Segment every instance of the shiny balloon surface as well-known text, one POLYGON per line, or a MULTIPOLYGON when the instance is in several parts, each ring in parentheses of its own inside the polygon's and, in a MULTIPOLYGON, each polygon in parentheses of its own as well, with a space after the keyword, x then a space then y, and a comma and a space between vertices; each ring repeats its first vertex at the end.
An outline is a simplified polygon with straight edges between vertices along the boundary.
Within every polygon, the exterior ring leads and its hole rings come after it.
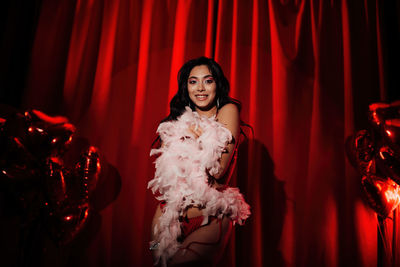
POLYGON ((346 149, 349 159, 358 170, 362 177, 362 187, 368 203, 371 208, 380 216, 384 218, 388 217, 392 214, 393 210, 397 208, 400 203, 400 105, 400 101, 392 103, 374 103, 369 106, 369 115, 370 129, 358 131, 355 135, 350 138, 346 145, 346 149))
POLYGON ((10 192, 15 193, 23 206, 31 207, 35 210, 42 210, 34 214, 40 218, 31 218, 44 221, 46 225, 51 238, 60 245, 68 244, 79 234, 89 221, 92 210, 90 202, 90 197, 97 185, 99 175, 101 170, 100 165, 99 151, 94 147, 90 147, 77 158, 73 167, 67 167, 64 163, 64 156, 73 140, 75 128, 65 117, 57 116, 53 117, 37 110, 29 110, 23 113, 15 113, 4 118, 0 113, 0 186, 8 188, 10 192), (33 191, 38 202, 26 203, 33 191))

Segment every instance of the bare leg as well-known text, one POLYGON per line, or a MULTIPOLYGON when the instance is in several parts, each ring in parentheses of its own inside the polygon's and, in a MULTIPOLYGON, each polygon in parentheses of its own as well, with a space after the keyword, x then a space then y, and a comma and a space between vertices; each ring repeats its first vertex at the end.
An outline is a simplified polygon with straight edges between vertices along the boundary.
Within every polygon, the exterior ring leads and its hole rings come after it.
POLYGON ((172 258, 170 262, 170 266, 182 266, 186 265, 195 266, 212 266, 223 252, 229 238, 232 227, 232 223, 230 219, 225 217, 220 220, 216 219, 212 220, 209 224, 201 227, 186 237, 180 249, 172 258))
MULTIPOLYGON (((157 225, 159 221, 159 218, 162 214, 162 212, 159 204, 156 209, 155 213, 153 217, 151 231, 151 240, 153 240, 155 239, 154 234, 154 229, 156 225, 157 225)), ((152 255, 154 263, 156 260, 156 256, 155 258, 154 252, 155 251, 151 250, 152 255)))
MULTIPOLYGON (((208 224, 199 228, 186 237, 182 244, 181 248, 171 259, 168 264, 170 266, 188 266, 192 267, 201 266, 212 266, 219 259, 225 248, 232 230, 232 222, 228 217, 224 217, 220 220, 215 218, 208 224)), ((152 225, 151 240, 154 240, 154 228, 158 222, 162 212, 160 206, 157 206, 157 208, 153 218, 152 225)), ((200 210, 196 208, 192 208, 187 211, 188 219, 202 214, 200 210)), ((153 258, 155 261, 154 252, 153 254, 153 258)))

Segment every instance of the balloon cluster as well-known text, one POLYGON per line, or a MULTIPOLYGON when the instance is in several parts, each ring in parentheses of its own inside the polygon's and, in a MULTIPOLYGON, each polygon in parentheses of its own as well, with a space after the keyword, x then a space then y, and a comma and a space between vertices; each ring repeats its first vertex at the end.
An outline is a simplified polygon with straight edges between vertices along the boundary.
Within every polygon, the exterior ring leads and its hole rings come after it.
POLYGON ((23 113, 15 112, 6 116, 0 114, 0 186, 17 195, 23 206, 35 206, 36 214, 30 216, 43 217, 50 236, 60 245, 64 245, 72 241, 88 222, 89 217, 92 211, 90 200, 91 195, 96 187, 100 171, 100 165, 99 154, 96 148, 90 147, 80 155, 80 157, 73 166, 67 168, 64 162, 64 156, 73 139, 75 128, 65 117, 51 117, 37 110, 30 110, 23 113), (35 204, 27 203, 34 190, 37 197, 35 204))
POLYGON ((400 203, 400 105, 400 101, 389 104, 385 103, 374 103, 369 106, 369 122, 371 126, 369 130, 361 130, 347 140, 347 154, 351 162, 358 170, 362 177, 362 185, 369 204, 381 217, 385 218, 389 216, 392 212, 400 203))

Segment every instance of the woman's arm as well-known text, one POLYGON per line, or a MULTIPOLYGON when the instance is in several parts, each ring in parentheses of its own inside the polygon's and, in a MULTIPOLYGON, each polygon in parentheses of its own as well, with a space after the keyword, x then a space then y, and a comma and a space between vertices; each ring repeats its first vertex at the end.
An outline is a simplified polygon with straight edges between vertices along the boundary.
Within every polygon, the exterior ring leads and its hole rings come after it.
POLYGON ((236 105, 231 103, 228 103, 221 108, 218 112, 217 116, 217 120, 227 128, 232 134, 233 138, 231 143, 226 147, 226 151, 222 155, 220 160, 221 170, 213 177, 216 179, 222 178, 228 168, 236 146, 236 142, 238 142, 240 118, 239 120, 239 111, 236 105))

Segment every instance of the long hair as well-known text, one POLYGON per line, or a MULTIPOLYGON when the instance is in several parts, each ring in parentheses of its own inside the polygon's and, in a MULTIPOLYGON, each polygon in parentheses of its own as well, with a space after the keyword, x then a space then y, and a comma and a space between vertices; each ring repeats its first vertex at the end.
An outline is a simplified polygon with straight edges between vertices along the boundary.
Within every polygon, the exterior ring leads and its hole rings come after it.
POLYGON ((190 100, 188 92, 188 79, 191 71, 194 67, 202 65, 206 65, 210 71, 216 83, 216 96, 215 100, 219 99, 218 100, 219 104, 217 108, 219 109, 228 103, 232 103, 236 105, 240 111, 241 107, 241 103, 237 100, 229 97, 230 86, 228 81, 224 74, 220 65, 211 58, 204 57, 200 57, 187 61, 181 68, 178 73, 178 91, 175 95, 170 102, 170 113, 162 122, 166 121, 175 120, 184 112, 186 106, 191 107, 193 111, 196 105, 190 100))
MULTIPOLYGON (((229 97, 230 85, 219 64, 210 58, 204 57, 200 57, 187 61, 181 68, 178 73, 178 91, 170 101, 170 114, 160 122, 175 120, 185 111, 185 107, 188 106, 194 111, 195 107, 194 103, 190 100, 188 92, 188 79, 191 71, 195 66, 206 65, 210 71, 216 83, 216 99, 218 99, 219 104, 217 108, 219 109, 228 103, 236 104, 240 112, 241 108, 241 104, 239 100, 229 97)), ((151 146, 152 147, 161 145, 159 136, 156 137, 151 146)), ((243 126, 250 128, 253 136, 254 136, 253 128, 249 125, 240 120, 240 126, 243 126)), ((246 138, 248 138, 241 127, 240 128, 240 133, 246 138)))

